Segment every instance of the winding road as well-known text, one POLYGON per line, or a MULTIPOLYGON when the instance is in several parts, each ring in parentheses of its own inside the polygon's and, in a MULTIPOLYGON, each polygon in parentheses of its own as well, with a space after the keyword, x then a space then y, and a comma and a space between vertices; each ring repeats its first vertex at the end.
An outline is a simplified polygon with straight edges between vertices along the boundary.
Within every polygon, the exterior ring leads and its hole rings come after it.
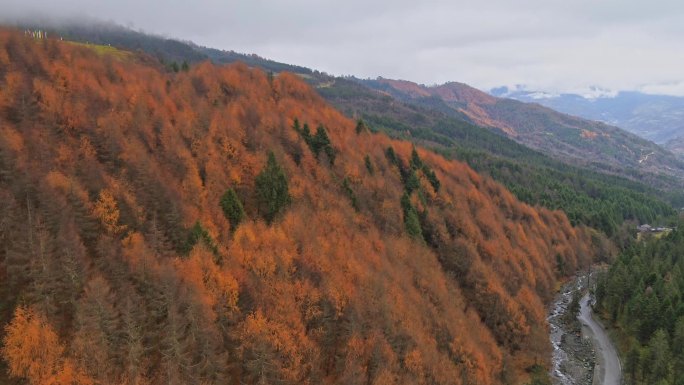
POLYGON ((603 326, 593 318, 593 312, 590 303, 589 295, 585 295, 580 302, 580 314, 578 318, 582 324, 586 326, 594 341, 594 345, 597 359, 594 377, 594 384, 611 385, 619 385, 621 377, 621 367, 618 355, 616 350, 603 326))

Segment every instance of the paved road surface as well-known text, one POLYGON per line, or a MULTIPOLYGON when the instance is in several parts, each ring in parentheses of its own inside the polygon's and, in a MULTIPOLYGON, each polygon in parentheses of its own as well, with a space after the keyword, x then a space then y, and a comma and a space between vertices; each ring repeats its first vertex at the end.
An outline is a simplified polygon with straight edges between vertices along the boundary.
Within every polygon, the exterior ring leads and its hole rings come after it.
POLYGON ((589 296, 585 295, 582 299, 579 320, 588 328, 593 339, 596 352, 596 366, 594 378, 594 384, 611 385, 620 385, 621 373, 621 365, 615 348, 607 334, 606 330, 592 317, 593 313, 589 301, 589 296))

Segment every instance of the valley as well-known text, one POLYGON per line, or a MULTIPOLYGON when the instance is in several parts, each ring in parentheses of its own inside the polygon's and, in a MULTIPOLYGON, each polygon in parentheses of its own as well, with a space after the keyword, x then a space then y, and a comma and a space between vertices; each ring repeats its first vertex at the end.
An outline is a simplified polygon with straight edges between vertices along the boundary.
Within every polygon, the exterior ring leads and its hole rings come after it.
MULTIPOLYGON (((675 154, 682 139, 666 128, 657 131, 652 108, 628 132, 618 127, 625 111, 596 103, 594 112, 573 116, 550 108, 532 95, 500 89, 490 94, 453 80, 432 85, 391 77, 340 76, 251 54, 212 47, 98 20, 62 21, 37 19, 0 23, 0 283, 0 384, 61 385, 277 385, 312 384, 335 385, 587 385, 591 384, 680 385, 684 372, 684 270, 683 253, 684 161, 675 154), (604 124, 593 113, 616 114, 604 124), (649 227, 669 229, 656 236, 649 227)), ((289 29, 309 28, 307 19, 277 34, 262 28, 277 52, 289 29)), ((675 122, 676 103, 670 99, 664 120, 675 122)), ((321 42, 283 51, 304 55, 321 42)), ((322 29, 314 22, 300 40, 322 29)), ((264 37, 256 33, 242 36, 244 43, 264 37)), ((242 23, 225 23, 224 28, 248 28, 242 23)), ((363 27, 366 15, 348 28, 363 27)))

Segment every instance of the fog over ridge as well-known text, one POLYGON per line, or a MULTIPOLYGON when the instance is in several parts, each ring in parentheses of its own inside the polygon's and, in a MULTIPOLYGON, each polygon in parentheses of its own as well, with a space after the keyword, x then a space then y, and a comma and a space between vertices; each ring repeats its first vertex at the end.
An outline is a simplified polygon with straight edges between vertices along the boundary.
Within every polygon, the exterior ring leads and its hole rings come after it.
POLYGON ((217 48, 256 54, 282 62, 306 66, 333 74, 406 79, 426 84, 436 84, 454 80, 467 83, 481 89, 522 84, 529 89, 551 92, 578 92, 596 87, 614 91, 631 90, 678 95, 684 94, 684 3, 670 0, 649 2, 610 0, 598 3, 594 1, 526 0, 513 2, 502 0, 476 2, 431 0, 423 2, 381 0, 372 2, 353 0, 342 3, 329 1, 295 0, 286 2, 271 0, 237 1, 200 0, 196 1, 170 1, 0 0, 3 21, 49 16, 53 20, 84 18, 110 21, 144 31, 217 48))

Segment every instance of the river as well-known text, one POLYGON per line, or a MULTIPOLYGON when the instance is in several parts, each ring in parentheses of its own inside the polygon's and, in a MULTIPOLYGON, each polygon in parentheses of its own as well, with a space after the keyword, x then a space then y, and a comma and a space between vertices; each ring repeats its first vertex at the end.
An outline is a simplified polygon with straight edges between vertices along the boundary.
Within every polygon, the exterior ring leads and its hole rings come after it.
POLYGON ((554 301, 548 317, 550 328, 550 338, 553 349, 551 375, 554 385, 620 385, 621 369, 617 352, 606 331, 602 326, 593 316, 589 295, 585 294, 580 301, 580 311, 576 319, 566 316, 574 294, 585 292, 587 277, 583 275, 564 285, 554 301))

